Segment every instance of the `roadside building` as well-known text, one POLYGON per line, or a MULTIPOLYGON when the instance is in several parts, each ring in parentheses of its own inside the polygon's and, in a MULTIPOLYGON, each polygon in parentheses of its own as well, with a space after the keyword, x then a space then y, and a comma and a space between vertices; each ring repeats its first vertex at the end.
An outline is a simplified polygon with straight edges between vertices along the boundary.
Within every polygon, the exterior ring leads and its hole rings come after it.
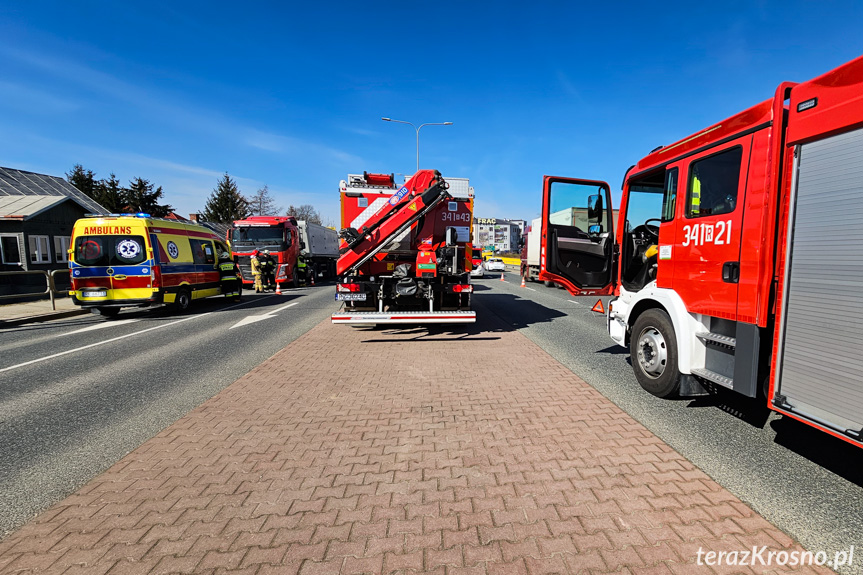
POLYGON ((518 252, 520 248, 519 243, 526 224, 525 220, 509 220, 490 218, 475 218, 473 223, 474 245, 481 246, 486 249, 494 249, 496 253, 509 252, 518 252))
MULTIPOLYGON (((549 222, 556 225, 573 226, 578 228, 585 232, 589 231, 591 225, 588 219, 587 208, 579 208, 573 207, 549 214, 549 222)), ((612 209, 611 222, 618 222, 619 209, 612 209)), ((600 223, 600 228, 599 233, 608 233, 607 220, 600 223)))
MULTIPOLYGON (((8 168, 0 167, 0 272, 17 271, 49 271, 67 268, 69 244, 73 223, 87 214, 101 214, 107 212, 101 205, 74 187, 63 178, 8 168)), ((0 295, 34 292, 34 286, 45 286, 44 276, 34 275, 23 275, 9 276, 0 275, 0 295)))

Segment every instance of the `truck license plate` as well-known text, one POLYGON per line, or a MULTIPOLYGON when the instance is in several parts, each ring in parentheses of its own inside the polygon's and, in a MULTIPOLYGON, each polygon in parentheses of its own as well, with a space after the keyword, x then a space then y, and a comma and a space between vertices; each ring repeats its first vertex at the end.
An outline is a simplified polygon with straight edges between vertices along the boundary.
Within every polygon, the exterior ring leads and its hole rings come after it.
POLYGON ((336 301, 365 301, 367 298, 367 293, 336 293, 336 301))
POLYGON ((82 292, 82 296, 85 297, 106 297, 108 292, 104 291, 85 291, 87 292, 82 292))

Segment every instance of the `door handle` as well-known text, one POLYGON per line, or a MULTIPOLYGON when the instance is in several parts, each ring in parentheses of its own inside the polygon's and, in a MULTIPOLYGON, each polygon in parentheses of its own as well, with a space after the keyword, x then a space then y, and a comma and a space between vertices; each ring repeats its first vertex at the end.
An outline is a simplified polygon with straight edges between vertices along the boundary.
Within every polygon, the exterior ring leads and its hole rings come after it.
POLYGON ((739 262, 735 261, 731 262, 724 262, 722 269, 722 278, 723 282, 730 283, 738 283, 739 281, 740 269, 739 262))

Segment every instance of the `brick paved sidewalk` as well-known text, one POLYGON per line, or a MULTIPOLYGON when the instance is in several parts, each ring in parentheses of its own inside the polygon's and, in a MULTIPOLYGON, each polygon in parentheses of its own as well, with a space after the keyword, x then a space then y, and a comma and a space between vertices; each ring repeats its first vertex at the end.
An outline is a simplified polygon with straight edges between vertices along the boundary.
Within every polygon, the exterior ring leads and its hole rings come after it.
POLYGON ((694 564, 698 550, 799 549, 795 543, 519 333, 484 320, 499 329, 465 335, 364 330, 321 324, 135 451, 75 493, 0 543, 0 572, 153 574, 172 573, 296 573, 311 574, 408 573, 471 574, 612 572, 642 574, 748 572, 739 568, 712 569, 694 564))

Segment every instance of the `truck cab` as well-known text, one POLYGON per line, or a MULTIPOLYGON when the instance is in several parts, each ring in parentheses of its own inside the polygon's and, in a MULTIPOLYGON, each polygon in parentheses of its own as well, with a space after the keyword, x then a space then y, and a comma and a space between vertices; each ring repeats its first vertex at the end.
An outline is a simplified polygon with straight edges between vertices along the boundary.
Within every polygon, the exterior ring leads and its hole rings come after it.
POLYGON ((704 393, 703 382, 726 387, 755 398, 767 364, 757 343, 767 329, 766 299, 757 296, 768 291, 773 268, 765 253, 773 248, 765 229, 771 224, 765 197, 770 176, 767 160, 775 116, 783 118, 784 110, 771 99, 672 145, 654 150, 628 171, 623 182, 621 204, 615 227, 608 183, 546 176, 544 186, 541 279, 557 281, 575 295, 614 295, 607 316, 609 334, 617 344, 630 348, 636 376, 643 388, 658 396, 704 393))
POLYGON ((276 281, 280 283, 290 281, 296 288, 300 279, 296 265, 300 247, 299 233, 297 222, 293 217, 277 216, 251 216, 242 220, 234 221, 232 227, 228 232, 228 239, 231 245, 233 255, 241 271, 244 284, 248 285, 254 282, 251 270, 251 257, 254 252, 266 250, 277 260, 276 281))

